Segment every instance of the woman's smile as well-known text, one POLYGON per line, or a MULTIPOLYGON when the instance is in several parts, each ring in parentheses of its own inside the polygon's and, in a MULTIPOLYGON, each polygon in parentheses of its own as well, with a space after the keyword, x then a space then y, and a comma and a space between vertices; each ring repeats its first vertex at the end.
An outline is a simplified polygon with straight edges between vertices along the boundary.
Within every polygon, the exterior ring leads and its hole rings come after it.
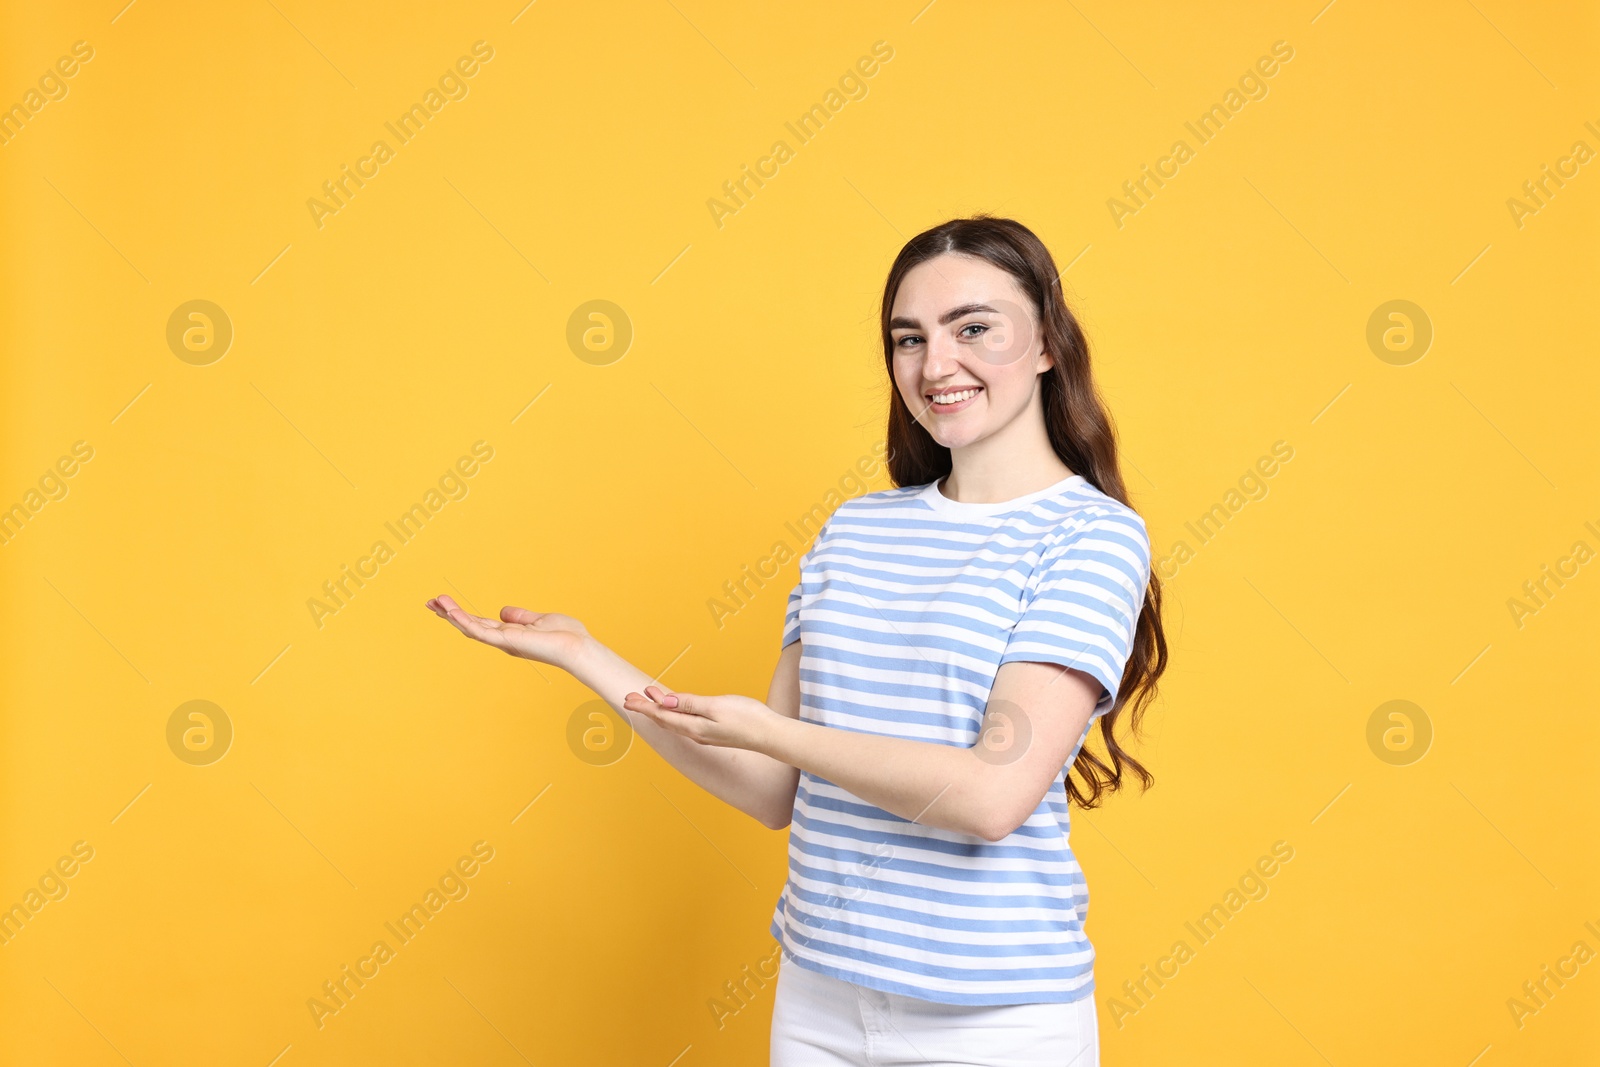
POLYGON ((930 401, 930 410, 937 414, 949 414, 961 411, 972 404, 983 391, 983 386, 971 386, 958 389, 949 389, 936 393, 928 394, 930 401))

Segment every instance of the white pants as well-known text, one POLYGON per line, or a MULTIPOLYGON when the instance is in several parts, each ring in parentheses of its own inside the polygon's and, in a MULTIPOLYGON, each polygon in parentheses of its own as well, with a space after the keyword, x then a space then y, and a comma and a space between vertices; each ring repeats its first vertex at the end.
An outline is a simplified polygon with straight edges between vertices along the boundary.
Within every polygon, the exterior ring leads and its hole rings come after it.
POLYGON ((1074 1002, 991 1006, 949 1005, 876 990, 809 970, 782 953, 772 1018, 770 1067, 1044 1067, 1099 1067, 1098 1028, 1093 997, 1085 997, 1074 1002))

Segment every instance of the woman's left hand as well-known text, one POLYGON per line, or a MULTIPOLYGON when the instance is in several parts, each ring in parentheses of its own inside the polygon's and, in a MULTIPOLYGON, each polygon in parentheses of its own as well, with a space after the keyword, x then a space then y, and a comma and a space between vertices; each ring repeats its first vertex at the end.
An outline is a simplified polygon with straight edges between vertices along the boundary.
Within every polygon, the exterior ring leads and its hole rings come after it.
POLYGON ((635 692, 626 694, 624 708, 644 715, 662 727, 699 743, 711 746, 759 750, 779 715, 762 702, 742 695, 722 695, 710 696, 670 692, 651 684, 642 694, 635 692))

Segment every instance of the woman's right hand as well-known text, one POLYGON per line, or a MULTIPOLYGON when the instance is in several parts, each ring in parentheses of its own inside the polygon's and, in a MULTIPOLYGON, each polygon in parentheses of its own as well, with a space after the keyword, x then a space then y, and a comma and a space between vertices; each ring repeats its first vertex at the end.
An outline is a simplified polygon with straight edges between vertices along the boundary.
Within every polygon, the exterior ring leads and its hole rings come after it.
POLYGON ((426 601, 425 606, 449 621, 466 636, 500 649, 510 655, 568 669, 591 637, 579 620, 563 614, 535 612, 512 606, 503 607, 499 621, 474 615, 463 610, 446 594, 426 601))

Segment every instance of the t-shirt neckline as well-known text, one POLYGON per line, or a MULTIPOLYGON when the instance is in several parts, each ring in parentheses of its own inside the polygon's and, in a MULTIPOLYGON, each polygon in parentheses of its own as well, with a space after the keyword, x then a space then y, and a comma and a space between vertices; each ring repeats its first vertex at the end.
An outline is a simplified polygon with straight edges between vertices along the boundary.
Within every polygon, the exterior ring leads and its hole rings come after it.
POLYGON ((927 484, 917 496, 935 511, 956 516, 978 516, 999 514, 1018 509, 1086 482, 1082 474, 1072 474, 1048 487, 1010 500, 995 502, 962 502, 949 499, 939 491, 939 478, 927 484))

